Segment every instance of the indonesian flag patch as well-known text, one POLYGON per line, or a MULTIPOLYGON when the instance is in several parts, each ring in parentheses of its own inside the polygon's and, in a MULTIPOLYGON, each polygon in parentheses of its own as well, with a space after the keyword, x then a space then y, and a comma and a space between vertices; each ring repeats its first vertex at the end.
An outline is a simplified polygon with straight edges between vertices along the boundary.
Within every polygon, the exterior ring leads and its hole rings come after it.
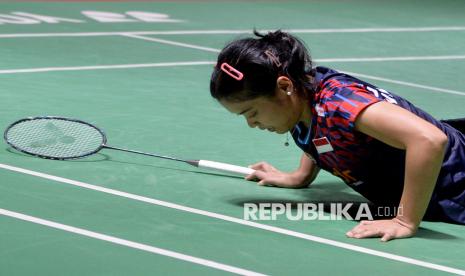
POLYGON ((312 141, 316 148, 318 153, 320 154, 328 152, 333 151, 333 147, 331 145, 329 141, 326 137, 322 137, 322 138, 313 139, 312 141))

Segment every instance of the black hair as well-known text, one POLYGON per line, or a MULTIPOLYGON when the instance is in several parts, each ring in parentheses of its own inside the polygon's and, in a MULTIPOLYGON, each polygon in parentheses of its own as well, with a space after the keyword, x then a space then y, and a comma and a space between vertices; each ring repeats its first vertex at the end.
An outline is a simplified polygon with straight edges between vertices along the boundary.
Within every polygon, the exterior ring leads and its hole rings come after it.
POLYGON ((234 101, 239 101, 250 100, 261 96, 270 97, 275 96, 276 81, 279 76, 286 76, 291 80, 298 94, 303 97, 308 97, 308 92, 313 92, 314 86, 309 77, 312 75, 312 63, 311 58, 303 42, 294 36, 280 30, 263 34, 253 30, 256 37, 239 39, 231 42, 222 50, 218 57, 217 62, 211 77, 210 86, 211 96, 218 100, 224 99, 234 101), (232 77, 221 69, 222 63, 226 63, 244 75, 240 80, 232 77))

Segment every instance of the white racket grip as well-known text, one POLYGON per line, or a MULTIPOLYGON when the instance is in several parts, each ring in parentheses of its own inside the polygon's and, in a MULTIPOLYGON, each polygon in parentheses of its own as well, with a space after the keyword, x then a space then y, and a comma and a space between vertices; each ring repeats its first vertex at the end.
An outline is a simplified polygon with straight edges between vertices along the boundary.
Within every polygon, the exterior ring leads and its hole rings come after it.
POLYGON ((251 174, 256 171, 255 170, 245 167, 238 166, 225 163, 216 162, 207 160, 199 160, 198 165, 200 167, 211 169, 215 169, 216 170, 229 172, 243 175, 247 175, 251 174))

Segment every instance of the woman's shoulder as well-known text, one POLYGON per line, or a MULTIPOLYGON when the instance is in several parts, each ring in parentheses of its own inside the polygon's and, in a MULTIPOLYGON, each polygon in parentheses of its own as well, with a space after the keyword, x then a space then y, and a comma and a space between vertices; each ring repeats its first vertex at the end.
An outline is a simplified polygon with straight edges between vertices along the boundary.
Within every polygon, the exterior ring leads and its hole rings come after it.
POLYGON ((314 80, 316 88, 314 92, 314 103, 322 102, 323 103, 329 100, 334 98, 334 96, 341 93, 341 90, 346 90, 345 88, 356 85, 357 86, 358 84, 350 79, 347 75, 336 70, 326 67, 320 67, 322 66, 314 68, 314 80))
POLYGON ((358 114, 367 107, 372 104, 385 100, 385 98, 381 96, 382 93, 374 86, 351 76, 326 67, 316 67, 315 70, 315 79, 319 81, 313 98, 312 105, 314 108, 316 114, 323 115, 331 115, 330 118, 336 115, 337 118, 355 119, 358 114))
POLYGON ((317 92, 321 90, 335 88, 339 88, 352 86, 359 87, 363 86, 363 82, 351 76, 344 73, 328 67, 319 66, 319 67, 314 68, 314 80, 317 88, 317 92))

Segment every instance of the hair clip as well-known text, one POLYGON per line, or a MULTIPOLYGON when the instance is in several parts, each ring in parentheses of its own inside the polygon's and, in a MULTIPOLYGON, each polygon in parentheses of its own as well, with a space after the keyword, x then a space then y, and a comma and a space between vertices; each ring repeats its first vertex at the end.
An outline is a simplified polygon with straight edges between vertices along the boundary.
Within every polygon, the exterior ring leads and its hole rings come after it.
POLYGON ((279 60, 280 59, 269 50, 266 50, 264 53, 270 58, 275 65, 279 68, 282 64, 279 60))
POLYGON ((221 70, 223 71, 230 76, 235 79, 239 81, 242 80, 244 75, 239 71, 235 69, 235 68, 228 64, 228 63, 225 62, 221 64, 221 70))

